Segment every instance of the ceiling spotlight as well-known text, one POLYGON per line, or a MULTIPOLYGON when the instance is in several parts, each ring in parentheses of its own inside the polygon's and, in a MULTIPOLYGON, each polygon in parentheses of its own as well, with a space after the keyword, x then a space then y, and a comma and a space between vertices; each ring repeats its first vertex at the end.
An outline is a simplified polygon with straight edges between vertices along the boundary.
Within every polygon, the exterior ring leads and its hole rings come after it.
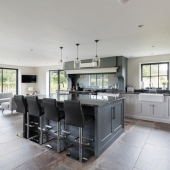
POLYGON ((139 28, 143 27, 145 25, 138 25, 139 28))
POLYGON ((125 4, 131 0, 118 0, 119 3, 125 4))
POLYGON ((156 46, 151 46, 154 47, 156 46))

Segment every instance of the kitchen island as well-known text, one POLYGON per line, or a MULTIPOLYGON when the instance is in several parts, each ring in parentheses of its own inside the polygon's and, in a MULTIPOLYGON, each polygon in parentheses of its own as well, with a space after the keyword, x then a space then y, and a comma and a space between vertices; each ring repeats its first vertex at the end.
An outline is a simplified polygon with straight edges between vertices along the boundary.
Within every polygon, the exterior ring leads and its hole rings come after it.
MULTIPOLYGON (((103 96, 83 94, 68 94, 66 95, 57 95, 52 97, 48 96, 38 96, 38 97, 41 102, 43 98, 55 98, 57 102, 58 107, 62 110, 65 108, 63 106, 64 100, 77 100, 81 103, 84 114, 94 116, 94 120, 88 124, 88 125, 83 128, 83 136, 94 139, 94 141, 90 143, 90 145, 85 147, 93 152, 93 153, 95 157, 99 157, 120 135, 124 132, 124 97, 117 97, 103 96)), ((66 139, 76 145, 75 138, 79 137, 78 136, 78 128, 73 126, 67 125, 66 124, 66 129, 72 133, 66 137, 66 139)), ((55 122, 49 121, 50 125, 55 123, 56 124, 55 122)), ((63 120, 63 123, 61 122, 63 128, 64 122, 63 120)))

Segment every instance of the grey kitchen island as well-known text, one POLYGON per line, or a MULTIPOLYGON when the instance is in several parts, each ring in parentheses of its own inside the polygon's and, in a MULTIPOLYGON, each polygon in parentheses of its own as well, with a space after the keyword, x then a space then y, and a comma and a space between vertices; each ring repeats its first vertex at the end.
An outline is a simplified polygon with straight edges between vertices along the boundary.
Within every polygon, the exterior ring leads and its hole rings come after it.
MULTIPOLYGON (((41 96, 38 96, 40 102, 41 102, 43 98, 55 98, 57 102, 57 104, 60 110, 62 110, 65 108, 63 106, 64 100, 77 100, 81 103, 84 114, 90 115, 94 117, 94 120, 88 124, 88 125, 83 128, 83 136, 94 139, 93 143, 92 141, 89 146, 85 146, 85 148, 91 150, 93 153, 95 157, 99 157, 120 135, 124 132, 124 98, 122 97, 99 96, 98 95, 78 94, 67 94, 65 95, 41 96)), ((75 138, 79 137, 78 136, 78 128, 73 126, 67 125, 66 124, 66 129, 71 132, 71 134, 67 136, 66 140, 76 145, 75 138)), ((49 121, 48 120, 49 125, 56 124, 55 122, 49 121)), ((63 120, 62 126, 63 127, 64 126, 64 122, 63 120)), ((43 107, 43 102, 42 105, 43 107)))

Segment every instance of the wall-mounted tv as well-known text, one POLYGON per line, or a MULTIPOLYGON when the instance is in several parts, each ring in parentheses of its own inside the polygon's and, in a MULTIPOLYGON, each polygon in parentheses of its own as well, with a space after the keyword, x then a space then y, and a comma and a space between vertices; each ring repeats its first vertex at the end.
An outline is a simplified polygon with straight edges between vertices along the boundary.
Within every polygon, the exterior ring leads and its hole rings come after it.
POLYGON ((36 83, 36 75, 22 75, 22 81, 21 79, 22 83, 36 83))

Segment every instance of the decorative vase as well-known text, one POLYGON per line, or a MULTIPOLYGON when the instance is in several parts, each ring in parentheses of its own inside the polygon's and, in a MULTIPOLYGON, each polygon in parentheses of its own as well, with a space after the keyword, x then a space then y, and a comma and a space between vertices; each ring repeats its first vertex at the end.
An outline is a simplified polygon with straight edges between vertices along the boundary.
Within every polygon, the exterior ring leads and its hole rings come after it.
POLYGON ((163 85, 162 88, 162 90, 166 90, 166 85, 163 85))

